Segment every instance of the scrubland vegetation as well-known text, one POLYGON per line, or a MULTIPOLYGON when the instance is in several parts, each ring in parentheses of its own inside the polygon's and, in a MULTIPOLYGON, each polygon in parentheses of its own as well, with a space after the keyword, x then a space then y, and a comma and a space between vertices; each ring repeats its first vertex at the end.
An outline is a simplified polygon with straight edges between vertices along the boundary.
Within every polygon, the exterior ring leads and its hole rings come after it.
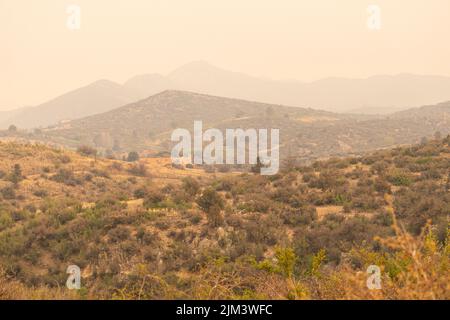
POLYGON ((448 219, 450 211, 450 137, 413 146, 380 151, 360 157, 328 159, 302 168, 286 164, 281 172, 274 176, 263 176, 253 173, 218 172, 210 173, 194 168, 173 168, 163 159, 142 159, 132 163, 98 158, 89 150, 81 150, 77 153, 30 144, 0 143, 0 299, 11 299, 287 299, 449 299, 449 242, 448 219), (82 269, 82 289, 75 292, 65 289, 67 266, 77 264, 82 269), (381 267, 382 285, 381 290, 369 290, 366 285, 368 265, 381 267))

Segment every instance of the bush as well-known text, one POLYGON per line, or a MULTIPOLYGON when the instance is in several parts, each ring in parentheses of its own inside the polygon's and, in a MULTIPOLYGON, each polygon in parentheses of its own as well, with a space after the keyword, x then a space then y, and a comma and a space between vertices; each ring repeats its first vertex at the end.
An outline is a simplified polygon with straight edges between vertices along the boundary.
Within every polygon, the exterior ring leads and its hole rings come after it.
POLYGON ((389 182, 396 186, 409 186, 411 183, 412 182, 410 177, 404 173, 396 173, 388 177, 389 182))
POLYGON ((221 213, 221 208, 217 205, 213 205, 215 206, 210 207, 208 211, 207 210, 207 215, 208 221, 211 226, 216 227, 223 225, 224 220, 223 217, 221 213))
POLYGON ((133 151, 134 152, 130 152, 127 157, 127 161, 130 162, 135 162, 139 160, 140 158, 139 154, 137 152, 133 151))
POLYGON ((184 179, 183 180, 182 188, 189 196, 194 197, 196 196, 200 189, 200 185, 197 180, 191 177, 188 177, 184 179))
POLYGON ((199 214, 193 214, 189 219, 190 222, 194 225, 196 225, 200 223, 202 219, 202 216, 199 214))
POLYGON ((136 176, 140 176, 144 177, 147 176, 147 169, 144 163, 141 162, 137 164, 133 164, 128 170, 129 173, 134 175, 136 176))
POLYGON ((2 231, 12 226, 14 222, 10 214, 9 214, 5 212, 0 212, 0 231, 2 231))
POLYGON ((148 192, 145 199, 144 200, 143 204, 145 208, 156 208, 161 207, 161 203, 165 200, 166 197, 165 196, 161 191, 157 190, 153 190, 148 192))
POLYGON ((17 184, 24 179, 23 175, 22 174, 21 166, 19 164, 15 164, 9 178, 10 181, 16 185, 17 184))
POLYGON ((137 199, 141 199, 145 198, 147 194, 147 190, 146 189, 142 187, 143 188, 139 188, 134 191, 134 197, 137 199))
POLYGON ((282 215, 285 224, 294 226, 303 225, 308 225, 317 220, 318 217, 315 206, 306 206, 299 209, 295 209, 285 210, 282 215))
POLYGON ((10 187, 4 187, 0 192, 2 194, 3 198, 7 200, 11 200, 16 198, 16 196, 14 188, 10 187))
POLYGON ((47 191, 43 189, 40 189, 33 192, 33 194, 37 197, 43 198, 47 196, 48 194, 48 192, 47 191))
POLYGON ((160 238, 157 233, 149 232, 144 229, 145 228, 140 228, 137 233, 136 236, 136 238, 144 244, 147 245, 149 245, 157 243, 160 239, 160 238))
POLYGON ((123 241, 129 238, 130 237, 130 233, 128 229, 124 226, 119 226, 109 231, 108 234, 109 238, 111 242, 118 242, 123 241))
POLYGON ((79 147, 78 146, 77 152, 82 155, 87 156, 97 156, 98 151, 94 148, 89 146, 83 145, 79 147))
POLYGON ((71 186, 79 185, 81 183, 80 180, 76 179, 72 171, 68 169, 62 168, 58 170, 58 171, 51 179, 51 180, 71 186))
POLYGON ((207 188, 197 200, 197 203, 201 209, 207 213, 214 208, 214 210, 218 210, 216 209, 222 210, 224 207, 224 201, 220 195, 219 196, 218 192, 211 188, 207 188))

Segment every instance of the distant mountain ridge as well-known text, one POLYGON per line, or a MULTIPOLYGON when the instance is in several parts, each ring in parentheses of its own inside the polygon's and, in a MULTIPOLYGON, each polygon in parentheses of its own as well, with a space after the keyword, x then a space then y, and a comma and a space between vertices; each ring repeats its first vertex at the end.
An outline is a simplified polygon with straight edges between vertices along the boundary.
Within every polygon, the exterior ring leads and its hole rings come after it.
POLYGON ((44 127, 55 124, 64 120, 70 120, 108 111, 128 103, 139 98, 139 95, 123 86, 108 80, 100 80, 91 84, 69 92, 36 107, 29 107, 10 118, 6 120, 0 119, 0 127, 6 127, 11 124, 13 124, 20 128, 25 128, 44 127))
POLYGON ((364 79, 329 78, 308 83, 296 81, 278 81, 264 79, 222 69, 202 61, 198 61, 184 65, 165 76, 158 74, 144 74, 133 77, 122 85, 108 80, 101 80, 62 95, 52 100, 35 107, 25 109, 12 115, 0 112, 0 128, 6 128, 11 124, 24 128, 46 127, 64 120, 71 120, 105 112, 148 97, 165 90, 183 90, 224 97, 301 107, 307 107, 335 112, 348 112, 366 114, 386 114, 413 107, 428 105, 450 100, 450 77, 432 76, 423 76, 408 74, 402 74, 391 76, 375 76, 364 79))
POLYGON ((348 112, 354 109, 358 109, 364 113, 364 108, 379 109, 385 113, 394 112, 399 108, 405 109, 450 100, 450 77, 432 76, 423 76, 408 74, 374 76, 364 79, 328 78, 308 83, 296 81, 277 81, 258 78, 235 72, 227 71, 210 65, 205 62, 195 62, 177 69, 168 76, 172 81, 181 85, 181 89, 208 94, 250 100, 301 107, 308 107, 335 112, 348 112))

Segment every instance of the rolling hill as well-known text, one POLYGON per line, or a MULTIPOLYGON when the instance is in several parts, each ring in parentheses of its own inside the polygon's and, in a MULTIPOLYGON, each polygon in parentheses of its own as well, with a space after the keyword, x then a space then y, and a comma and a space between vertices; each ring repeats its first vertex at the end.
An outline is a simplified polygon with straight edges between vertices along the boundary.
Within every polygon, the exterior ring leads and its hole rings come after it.
POLYGON ((127 105, 108 112, 72 121, 58 127, 42 131, 41 138, 71 147, 76 147, 83 144, 92 145, 101 150, 112 149, 116 151, 148 150, 159 151, 170 151, 170 133, 177 128, 185 128, 192 129, 194 120, 202 120, 205 127, 214 127, 219 129, 240 127, 253 128, 283 128, 285 135, 290 136, 299 128, 309 128, 353 117, 358 118, 357 116, 344 116, 324 111, 267 104, 242 100, 217 97, 189 92, 172 90, 160 93, 138 102, 127 105))
POLYGON ((192 130, 194 120, 202 120, 205 128, 216 128, 224 130, 228 128, 280 128, 281 154, 282 158, 293 157, 299 160, 309 160, 338 155, 357 154, 371 150, 418 142, 424 137, 431 137, 439 130, 442 135, 450 133, 450 103, 444 103, 434 106, 426 106, 397 113, 387 116, 370 116, 339 114, 317 110, 268 104, 213 96, 189 92, 171 90, 160 93, 143 100, 100 114, 68 122, 60 126, 27 135, 29 139, 40 140, 74 148, 83 145, 90 145, 107 154, 137 151, 153 155, 171 150, 170 134, 176 128, 185 128, 192 130))

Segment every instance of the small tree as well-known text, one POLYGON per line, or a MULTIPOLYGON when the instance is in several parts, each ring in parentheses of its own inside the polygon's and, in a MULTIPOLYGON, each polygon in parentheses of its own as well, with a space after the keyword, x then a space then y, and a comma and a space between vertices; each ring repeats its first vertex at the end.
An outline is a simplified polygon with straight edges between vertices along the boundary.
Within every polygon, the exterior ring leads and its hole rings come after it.
POLYGON ((215 205, 211 207, 207 213, 207 218, 210 225, 214 227, 218 227, 224 224, 224 219, 221 213, 221 209, 219 206, 215 205))
POLYGON ((199 185, 198 181, 191 177, 186 177, 188 178, 183 179, 183 189, 189 196, 194 197, 196 196, 200 189, 200 185, 199 185))
POLYGON ((14 133, 18 131, 16 130, 18 130, 16 126, 12 124, 12 125, 9 126, 8 130, 10 133, 14 133))
POLYGON ((138 153, 134 151, 133 151, 129 153, 127 159, 128 162, 135 162, 139 160, 140 158, 138 153))
POLYGON ((23 180, 22 172, 21 167, 19 164, 15 164, 9 180, 15 185, 16 185, 21 181, 23 180))
POLYGON ((206 213, 209 223, 213 226, 218 226, 223 223, 223 219, 221 214, 221 210, 223 210, 224 206, 224 201, 220 195, 212 188, 207 188, 197 200, 197 203, 202 210, 206 213))
POLYGON ((286 277, 290 277, 293 275, 297 258, 293 249, 291 248, 278 248, 275 253, 275 255, 277 262, 277 266, 276 270, 280 273, 284 275, 286 277))
POLYGON ((224 202, 222 198, 218 193, 217 191, 212 188, 207 188, 197 200, 197 203, 202 210, 206 212, 208 212, 212 207, 216 206, 223 210, 224 206, 224 202))

